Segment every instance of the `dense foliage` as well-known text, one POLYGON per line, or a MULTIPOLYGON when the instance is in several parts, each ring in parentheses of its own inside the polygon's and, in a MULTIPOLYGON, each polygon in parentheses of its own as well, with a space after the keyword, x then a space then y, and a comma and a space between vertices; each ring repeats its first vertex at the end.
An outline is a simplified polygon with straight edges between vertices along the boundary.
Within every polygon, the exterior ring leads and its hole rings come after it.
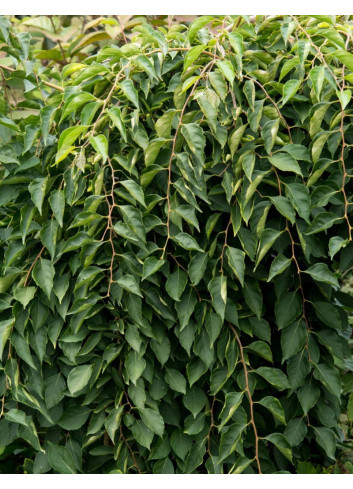
POLYGON ((338 447, 348 446, 338 419, 348 403, 348 422, 353 419, 353 373, 348 373, 341 387, 341 372, 353 372, 349 342, 352 331, 345 312, 353 307, 351 296, 339 290, 338 276, 353 264, 352 224, 352 110, 353 62, 350 18, 319 17, 199 17, 188 28, 182 24, 154 28, 146 22, 133 27, 132 41, 120 46, 109 43, 97 51, 90 47, 75 60, 75 48, 58 63, 40 50, 28 32, 12 28, 8 18, 0 18, 1 75, 0 126, 0 458, 4 461, 1 471, 84 473, 104 472, 143 473, 263 473, 311 471, 315 464, 333 465, 338 447))

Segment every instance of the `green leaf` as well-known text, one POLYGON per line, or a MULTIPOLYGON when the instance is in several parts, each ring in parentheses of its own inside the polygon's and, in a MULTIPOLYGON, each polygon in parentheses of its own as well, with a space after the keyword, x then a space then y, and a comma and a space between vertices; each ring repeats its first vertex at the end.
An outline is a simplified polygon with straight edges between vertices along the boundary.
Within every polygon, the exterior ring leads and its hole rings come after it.
POLYGON ((204 457, 206 450, 206 443, 204 439, 198 441, 194 444, 192 449, 189 453, 186 459, 184 473, 187 474, 193 473, 203 462, 204 457))
POLYGON ((347 89, 348 90, 343 90, 341 91, 337 90, 336 93, 341 103, 342 109, 343 110, 346 108, 350 101, 352 96, 352 94, 351 90, 347 89))
POLYGON ((243 398, 244 392, 231 392, 226 394, 224 404, 220 416, 221 422, 219 426, 220 431, 232 417, 237 410, 241 404, 243 398))
POLYGON ((307 414, 309 410, 313 408, 316 404, 320 395, 320 390, 312 379, 306 381, 306 383, 299 389, 298 394, 298 399, 302 407, 304 414, 307 414))
POLYGON ((202 252, 203 251, 199 246, 196 241, 193 237, 186 233, 179 233, 173 237, 172 238, 176 243, 184 249, 191 251, 193 250, 202 252))
POLYGON ((176 430, 171 436, 170 441, 171 446, 174 452, 180 459, 184 461, 186 456, 190 451, 192 444, 192 437, 188 436, 181 432, 176 430))
POLYGON ((253 112, 255 109, 255 84, 253 80, 246 80, 243 90, 248 102, 249 106, 249 107, 253 112))
POLYGON ((72 396, 76 394, 76 393, 80 391, 88 384, 92 374, 93 370, 93 364, 87 365, 81 365, 72 369, 69 374, 67 381, 69 390, 72 396))
POLYGON ((60 122, 64 120, 68 115, 74 112, 79 108, 88 103, 92 101, 95 101, 97 99, 91 93, 85 92, 82 92, 75 94, 71 97, 70 96, 68 100, 65 104, 60 121, 60 122))
POLYGON ((309 235, 317 233, 327 229, 333 226, 336 222, 341 220, 342 218, 338 217, 337 214, 335 214, 331 212, 320 212, 320 213, 316 215, 311 224, 306 234, 309 235))
POLYGON ((246 346, 246 350, 250 350, 250 352, 252 352, 256 354, 270 362, 273 363, 273 359, 271 350, 268 344, 263 341, 258 340, 260 341, 255 341, 246 346))
POLYGON ((77 472, 74 460, 72 455, 70 451, 66 448, 62 446, 54 444, 49 441, 48 444, 49 448, 48 453, 48 460, 51 467, 57 472, 63 474, 76 474, 77 472))
POLYGON ((282 147, 282 151, 284 151, 288 153, 294 158, 298 161, 304 161, 310 163, 311 163, 311 160, 310 153, 307 147, 304 146, 299 144, 294 144, 290 143, 292 144, 286 144, 286 145, 282 147))
POLYGON ((90 212, 92 211, 88 211, 86 212, 81 212, 76 215, 72 223, 69 227, 69 229, 71 229, 96 223, 102 219, 103 217, 96 213, 90 212))
POLYGON ((59 372, 49 377, 45 381, 45 390, 44 392, 45 396, 45 400, 47 408, 50 409, 55 406, 64 398, 66 390, 66 383, 63 377, 59 372))
POLYGON ((78 137, 84 132, 88 129, 88 126, 83 126, 80 125, 76 126, 70 127, 66 129, 61 133, 58 143, 58 151, 62 153, 65 150, 73 145, 78 137))
POLYGON ((144 261, 143 268, 142 280, 144 280, 148 277, 154 274, 165 264, 165 260, 158 259, 155 257, 149 257, 144 261))
POLYGON ((226 253, 228 260, 229 265, 236 276, 240 282, 242 286, 244 286, 245 258, 245 253, 241 250, 228 246, 226 249, 226 253))
POLYGON ((49 299, 53 288, 53 282, 55 271, 54 267, 50 261, 46 259, 40 258, 36 263, 33 269, 32 275, 34 280, 39 287, 43 290, 49 299))
POLYGON ((120 183, 130 194, 133 198, 143 206, 146 207, 145 201, 144 194, 141 187, 137 183, 132 180, 122 180, 124 181, 120 181, 120 183))
POLYGON ((188 270, 190 278, 192 282, 195 286, 199 283, 202 278, 207 267, 208 260, 208 256, 207 253, 196 253, 192 258, 189 264, 188 270))
POLYGON ((132 382, 135 386, 138 379, 140 378, 146 367, 146 362, 143 357, 142 359, 139 354, 134 351, 130 351, 126 358, 125 365, 128 377, 132 382))
POLYGON ((317 317, 325 324, 334 329, 341 329, 343 328, 341 315, 340 314, 338 308, 328 303, 320 301, 316 301, 312 303, 315 310, 317 317))
POLYGON ((247 124, 244 124, 232 132, 228 139, 228 142, 231 153, 232 158, 233 158, 237 151, 240 144, 241 140, 244 135, 245 131, 247 127, 247 124))
POLYGON ((142 218, 142 214, 140 210, 129 205, 120 205, 119 208, 123 216, 124 221, 134 235, 144 243, 146 243, 146 233, 142 218))
POLYGON ((315 364, 314 375, 315 379, 319 380, 332 394, 339 399, 341 395, 341 385, 340 378, 338 370, 334 367, 324 364, 315 364))
POLYGON ((158 139, 153 139, 148 145, 146 148, 145 153, 145 165, 148 166, 153 165, 158 155, 161 148, 167 143, 171 140, 162 138, 156 138, 158 139))
POLYGON ((134 60, 134 64, 135 64, 141 69, 147 73, 150 78, 158 79, 157 78, 157 77, 153 64, 149 58, 147 56, 143 55, 138 55, 134 60))
POLYGON ((135 440, 141 445, 149 450, 154 436, 154 433, 140 420, 135 419, 134 421, 131 429, 135 440))
POLYGON ((311 69, 310 74, 309 72, 309 77, 311 81, 318 101, 320 101, 320 97, 323 85, 325 78, 325 68, 322 64, 322 66, 317 66, 311 69))
POLYGON ((32 355, 30 350, 29 345, 26 339, 18 334, 16 333, 18 332, 13 331, 11 335, 11 343, 14 347, 18 356, 24 360, 27 364, 35 370, 37 369, 33 361, 32 355))
POLYGON ((220 333, 223 325, 223 321, 219 315, 211 311, 210 310, 207 314, 205 322, 205 326, 209 337, 210 343, 210 347, 212 348, 220 333))
POLYGON ((141 416, 142 420, 149 429, 154 433, 161 437, 163 436, 164 430, 164 422, 162 416, 156 411, 152 409, 148 408, 139 408, 139 412, 141 416))
POLYGON ((139 286, 134 276, 129 274, 126 274, 119 278, 116 282, 125 290, 141 297, 143 297, 140 290, 139 286))
POLYGON ((338 287, 339 286, 338 281, 335 275, 331 272, 326 264, 322 263, 316 263, 316 264, 312 266, 308 269, 303 271, 303 273, 306 273, 310 275, 316 281, 325 283, 329 285, 338 287))
POLYGON ((192 287, 188 287, 181 296, 181 300, 175 304, 175 308, 177 312, 180 323, 180 331, 182 331, 187 325, 193 312, 194 312, 195 306, 197 302, 197 298, 195 293, 192 287))
POLYGON ((258 247, 258 251, 256 261, 255 267, 257 267, 261 261, 276 241, 281 235, 285 231, 279 231, 271 228, 267 228, 262 231, 258 247))
POLYGON ((349 398, 349 400, 347 406, 347 413, 349 421, 353 421, 353 394, 351 391, 349 398))
POLYGON ((167 292, 172 299, 178 302, 180 301, 180 298, 186 287, 188 280, 187 274, 178 266, 175 272, 169 275, 165 287, 167 292))
POLYGON ((289 388, 288 380, 285 374, 280 369, 268 367, 260 367, 254 371, 265 379, 269 383, 274 386, 281 391, 289 388))
POLYGON ((185 139, 190 150, 192 154, 194 154, 197 159, 203 164, 205 158, 204 151, 206 140, 203 131, 199 125, 195 123, 190 123, 181 125, 181 133, 185 139))
POLYGON ((207 398, 204 392, 198 386, 194 386, 187 390, 187 391, 183 398, 183 402, 185 406, 192 414, 195 418, 204 407, 207 401, 207 398))
POLYGON ((123 406, 119 406, 118 408, 112 409, 109 413, 109 414, 105 420, 104 425, 110 438, 113 443, 114 444, 115 444, 115 440, 114 442, 116 432, 119 427, 121 421, 121 417, 123 413, 123 406))
POLYGON ((270 155, 276 139, 279 127, 279 119, 274 119, 276 120, 272 120, 265 123, 261 131, 261 134, 264 141, 264 145, 267 153, 268 154, 270 155))
POLYGON ((157 134, 159 138, 164 139, 169 139, 171 135, 172 123, 174 117, 176 113, 175 109, 170 109, 172 110, 169 110, 165 113, 159 118, 157 120, 155 124, 155 129, 157 134))
POLYGON ((21 132, 16 123, 10 119, 5 116, 1 114, 0 117, 0 125, 3 126, 7 127, 7 128, 16 132, 21 132))
POLYGON ((246 303, 249 307, 256 315, 259 319, 261 317, 263 302, 262 294, 259 286, 258 282, 250 279, 244 282, 244 297, 246 303))
POLYGON ((344 50, 338 50, 331 53, 331 54, 344 64, 349 70, 353 72, 353 54, 350 53, 344 50))
POLYGON ((51 193, 51 194, 49 198, 49 203, 53 212, 54 216, 61 227, 63 227, 63 219, 65 207, 65 201, 64 192, 61 190, 56 190, 51 193))
POLYGON ((289 153, 283 153, 279 152, 281 153, 276 153, 272 156, 268 157, 270 163, 278 169, 285 172, 292 172, 299 175, 303 175, 302 174, 301 170, 297 162, 289 153))
POLYGON ((10 335, 12 327, 14 323, 15 319, 13 318, 14 319, 9 319, 1 321, 0 324, 0 359, 1 359, 4 349, 5 346, 10 335))
POLYGON ((258 131, 263 112, 264 102, 264 100, 256 100, 254 103, 254 108, 255 109, 248 111, 248 119, 250 127, 252 131, 256 132, 258 131))
POLYGON ((227 299, 227 277, 223 275, 216 277, 210 281, 208 285, 208 289, 212 298, 212 304, 216 312, 224 322, 225 311, 227 299))
POLYGON ((81 428, 87 421, 88 417, 91 413, 91 409, 86 407, 77 405, 72 406, 67 408, 59 420, 58 425, 66 430, 76 430, 81 428))
POLYGON ((29 184, 28 189, 31 195, 31 198, 33 202, 39 211, 40 215, 42 215, 42 208, 45 195, 48 182, 48 178, 38 178, 34 180, 29 184))
POLYGON ((194 63, 200 56, 206 47, 205 45, 197 45, 190 49, 187 53, 184 60, 184 64, 183 71, 185 72, 190 66, 194 64, 194 63))
POLYGON ((217 66, 220 70, 223 75, 230 84, 232 87, 235 77, 235 72, 232 63, 229 61, 217 61, 217 66))
POLYGON ((271 433, 271 434, 265 437, 264 439, 268 441, 274 445, 291 463, 292 461, 292 453, 291 446, 284 435, 280 433, 271 433))
POLYGON ((17 409, 11 409, 5 413, 5 418, 11 422, 20 424, 24 426, 27 426, 27 421, 25 412, 22 411, 17 409))
POLYGON ((308 224, 309 222, 311 204, 309 192, 307 187, 302 184, 298 183, 291 183, 286 185, 286 195, 292 205, 297 212, 300 217, 304 219, 308 224))
POLYGON ((199 103, 200 107, 208 121, 210 127, 215 134, 217 133, 217 129, 218 121, 217 122, 218 109, 220 101, 218 96, 214 90, 207 88, 197 95, 197 102, 199 103))
POLYGON ((74 153, 75 149, 75 146, 69 146, 62 149, 56 154, 55 163, 57 165, 66 158, 70 154, 74 153))
POLYGON ((94 136, 90 136, 89 140, 91 144, 97 153, 102 157, 103 163, 103 165, 106 161, 108 157, 108 142, 106 138, 103 134, 99 134, 101 135, 94 136))
POLYGON ((11 273, 3 277, 0 277, 0 293, 3 293, 7 291, 17 277, 18 275, 18 273, 11 273))
POLYGON ((281 255, 277 255, 273 261, 270 268, 269 275, 267 282, 271 281, 274 277, 280 274, 284 271, 289 267, 291 263, 291 259, 285 257, 285 256, 281 255))
POLYGON ((282 356, 282 363, 286 360, 300 351, 304 346, 306 342, 307 338, 307 333, 305 323, 301 318, 300 320, 286 327, 282 332, 281 338, 282 356))
POLYGON ((242 74, 242 59, 244 52, 244 48, 243 39, 242 35, 238 32, 228 32, 228 38, 231 45, 236 54, 236 59, 238 67, 238 72, 242 74))
POLYGON ((288 101, 292 99, 295 94, 296 94, 300 87, 302 82, 302 80, 294 80, 294 79, 286 82, 283 88, 283 95, 282 106, 284 106, 288 101))
POLYGON ((197 35, 198 31, 204 27, 207 24, 215 20, 213 16, 200 16, 195 19, 190 25, 188 32, 187 37, 191 44, 197 35))
POLYGON ((296 215, 295 217, 295 212, 290 202, 286 197, 282 196, 278 196, 274 197, 269 197, 269 198, 271 202, 281 214, 285 217, 293 224, 295 223, 296 215))
POLYGON ((329 245, 329 253, 331 260, 332 260, 336 253, 340 251, 341 249, 346 247, 349 242, 349 241, 337 236, 330 238, 329 245))
POLYGON ((52 219, 43 224, 40 234, 40 237, 43 244, 46 247, 50 254, 52 259, 54 259, 55 255, 57 239, 57 233, 59 225, 57 221, 52 219))
POLYGON ((276 322, 279 329, 283 329, 295 321, 302 313, 302 301, 300 295, 296 292, 288 292, 282 296, 278 299, 275 305, 275 312, 276 322))
POLYGON ((92 241, 92 239, 87 233, 83 232, 78 232, 76 235, 68 239, 65 244, 62 250, 62 253, 66 253, 78 249, 87 244, 90 244, 92 241))
POLYGON ((285 413, 281 404, 279 400, 271 396, 267 396, 256 402, 261 405, 270 411, 275 418, 279 420, 282 424, 286 425, 285 413))
POLYGON ((332 459, 332 460, 336 460, 336 448, 337 442, 336 437, 333 430, 325 427, 313 427, 314 432, 317 443, 323 448, 325 455, 332 459))
POLYGON ((199 226, 199 224, 195 214, 195 208, 189 205, 182 205, 177 207, 176 207, 174 211, 177 215, 181 216, 186 222, 194 227, 199 231, 200 231, 199 226))
POLYGON ((131 101, 136 108, 139 109, 139 97, 137 92, 132 81, 130 79, 126 79, 118 85, 128 100, 131 101))
POLYGON ((20 302, 23 306, 25 308, 26 308, 28 304, 33 298, 36 291, 36 287, 22 287, 20 286, 15 289, 14 294, 14 298, 20 302))
POLYGON ((127 142, 127 136, 126 127, 122 117, 121 111, 119 107, 112 107, 111 109, 107 110, 107 113, 114 124, 118 129, 119 130, 124 141, 127 142))
POLYGON ((227 431, 226 431, 221 435, 221 439, 219 447, 219 455, 220 457, 219 462, 222 462, 224 460, 232 453, 236 450, 237 446, 240 441, 241 435, 243 431, 246 427, 246 422, 242 423, 235 423, 229 426, 227 431))

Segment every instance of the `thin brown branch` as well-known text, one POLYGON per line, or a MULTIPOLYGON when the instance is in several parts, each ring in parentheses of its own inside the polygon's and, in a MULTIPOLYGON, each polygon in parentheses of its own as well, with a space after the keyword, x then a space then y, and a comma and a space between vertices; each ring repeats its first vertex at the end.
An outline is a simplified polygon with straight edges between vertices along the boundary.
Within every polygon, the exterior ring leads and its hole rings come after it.
MULTIPOLYGON (((347 223, 348 227, 348 237, 350 242, 352 239, 352 235, 351 233, 352 227, 349 220, 348 213, 348 207, 349 205, 345 189, 345 182, 347 175, 344 156, 345 146, 344 123, 345 114, 343 105, 341 99, 341 119, 340 123, 341 143, 341 152, 340 159, 342 166, 342 185, 341 190, 344 200, 344 217, 347 223)), ((342 93, 345 87, 344 74, 344 67, 343 69, 343 80, 342 84, 341 93, 342 93)))
POLYGON ((278 114, 280 119, 282 120, 285 125, 288 132, 289 138, 292 144, 292 142, 293 142, 291 134, 291 130, 286 120, 280 111, 280 110, 277 104, 272 98, 269 94, 264 86, 259 81, 252 77, 244 74, 244 78, 251 80, 259 86, 264 93, 267 99, 272 103, 276 110, 278 114))
POLYGON ((171 174, 172 176, 172 162, 175 156, 175 151, 177 138, 181 127, 184 114, 190 99, 193 95, 200 80, 207 70, 212 69, 213 64, 215 63, 215 59, 214 59, 206 65, 201 72, 198 80, 194 84, 187 98, 181 111, 179 121, 172 142, 172 150, 168 165, 168 178, 166 198, 167 202, 167 221, 166 225, 167 229, 167 238, 163 248, 162 257, 163 260, 165 254, 170 237, 170 215, 171 211, 170 196, 170 190, 172 183, 171 174))
POLYGON ((209 429, 207 436, 207 450, 209 454, 210 455, 211 455, 210 451, 211 435, 212 430, 215 426, 214 421, 214 405, 216 400, 216 396, 214 396, 212 402, 210 409, 211 421, 209 429))
POLYGON ((223 274, 224 256, 225 251, 227 246, 227 241, 229 228, 231 224, 231 214, 229 220, 229 221, 225 230, 225 236, 224 243, 222 248, 221 257, 221 266, 220 270, 221 274, 223 274))
POLYGON ((259 453, 259 438, 256 425, 255 423, 254 416, 253 402, 248 379, 248 372, 246 364, 244 357, 243 347, 240 339, 234 327, 229 322, 228 324, 234 335, 238 344, 240 350, 241 360, 244 372, 245 384, 245 389, 249 401, 250 409, 250 421, 253 428, 255 439, 255 461, 256 459, 259 474, 262 474, 261 466, 260 462, 259 453))
POLYGON ((24 287, 26 287, 30 277, 32 271, 36 263, 41 256, 43 252, 45 249, 45 247, 43 246, 34 260, 31 265, 27 273, 24 283, 24 287))
POLYGON ((106 232, 109 231, 109 241, 111 246, 112 254, 111 260, 109 268, 110 275, 109 276, 108 288, 107 292, 106 297, 110 296, 111 285, 113 284, 113 273, 114 259, 117 254, 115 250, 113 236, 114 236, 114 232, 112 216, 113 211, 115 206, 116 206, 114 196, 114 191, 116 183, 114 168, 109 158, 108 159, 108 164, 111 170, 112 174, 112 184, 110 194, 105 194, 105 198, 108 206, 108 215, 107 217, 108 221, 107 226, 105 230, 101 239, 103 242, 106 232), (108 200, 110 196, 112 203, 108 200))
POLYGON ((132 457, 133 463, 139 474, 143 474, 142 473, 136 460, 135 454, 132 449, 130 445, 124 435, 123 432, 121 424, 120 425, 120 436, 123 441, 127 447, 132 457))
MULTIPOLYGON (((60 91, 63 92, 64 92, 64 89, 61 87, 50 82, 45 81, 41 80, 41 83, 45 84, 45 85, 60 91)), ((4 70, 6 70, 10 72, 15 72, 16 70, 12 68, 8 67, 4 65, 0 64, 0 68, 4 70)))

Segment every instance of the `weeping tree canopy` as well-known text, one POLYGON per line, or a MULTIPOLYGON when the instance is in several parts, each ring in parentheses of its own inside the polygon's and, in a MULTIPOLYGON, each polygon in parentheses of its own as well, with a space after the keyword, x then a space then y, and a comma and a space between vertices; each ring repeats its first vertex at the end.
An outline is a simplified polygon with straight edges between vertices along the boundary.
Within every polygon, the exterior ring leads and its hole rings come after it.
POLYGON ((339 289, 340 274, 353 265, 352 225, 352 109, 353 63, 351 18, 326 16, 218 17, 203 16, 188 26, 181 24, 156 28, 145 22, 135 27, 131 42, 120 46, 109 43, 60 63, 43 55, 28 32, 13 27, 6 17, 0 19, 1 72, 3 87, 0 97, 0 452, 1 472, 15 451, 18 471, 30 473, 271 473, 313 470, 315 465, 332 466, 345 441, 339 418, 348 405, 348 416, 353 419, 353 373, 346 374, 341 387, 341 372, 353 371, 349 342, 352 332, 347 316, 353 300, 339 289))

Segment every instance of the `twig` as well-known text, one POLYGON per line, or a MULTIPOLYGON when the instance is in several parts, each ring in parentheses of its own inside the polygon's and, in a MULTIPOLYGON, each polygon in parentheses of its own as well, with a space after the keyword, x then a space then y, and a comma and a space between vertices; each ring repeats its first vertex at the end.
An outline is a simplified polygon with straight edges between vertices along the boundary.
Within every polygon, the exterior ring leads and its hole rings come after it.
POLYGON ((45 249, 45 247, 43 246, 38 254, 31 265, 27 273, 24 284, 24 287, 26 287, 30 276, 33 269, 36 263, 41 256, 43 252, 45 249))
POLYGON ((248 377, 248 373, 244 357, 243 347, 239 337, 234 327, 228 322, 230 328, 232 331, 236 339, 239 346, 241 357, 241 362, 243 366, 244 371, 245 385, 245 391, 247 392, 247 396, 249 401, 250 409, 250 421, 252 425, 255 438, 255 458, 257 463, 258 469, 259 474, 262 474, 260 461, 259 456, 259 451, 258 447, 259 443, 259 438, 254 418, 253 403, 251 392, 249 386, 248 377))
POLYGON ((288 133, 291 143, 293 142, 291 134, 291 130, 286 120, 280 111, 280 110, 276 102, 274 101, 265 88, 259 81, 252 77, 247 75, 243 75, 245 79, 251 80, 255 83, 261 88, 264 93, 266 97, 274 106, 280 118, 284 123, 287 129, 288 133))
POLYGON ((131 454, 133 460, 133 464, 138 471, 139 474, 143 474, 142 473, 138 465, 136 460, 135 455, 131 447, 128 442, 123 433, 121 423, 120 425, 120 436, 122 440, 123 440, 131 454))
MULTIPOLYGON (((50 87, 60 91, 63 92, 64 92, 64 89, 61 87, 50 82, 45 81, 41 80, 41 84, 42 83, 50 87)), ((0 68, 6 70, 10 72, 15 72, 16 70, 14 69, 1 64, 0 63, 0 68)))

